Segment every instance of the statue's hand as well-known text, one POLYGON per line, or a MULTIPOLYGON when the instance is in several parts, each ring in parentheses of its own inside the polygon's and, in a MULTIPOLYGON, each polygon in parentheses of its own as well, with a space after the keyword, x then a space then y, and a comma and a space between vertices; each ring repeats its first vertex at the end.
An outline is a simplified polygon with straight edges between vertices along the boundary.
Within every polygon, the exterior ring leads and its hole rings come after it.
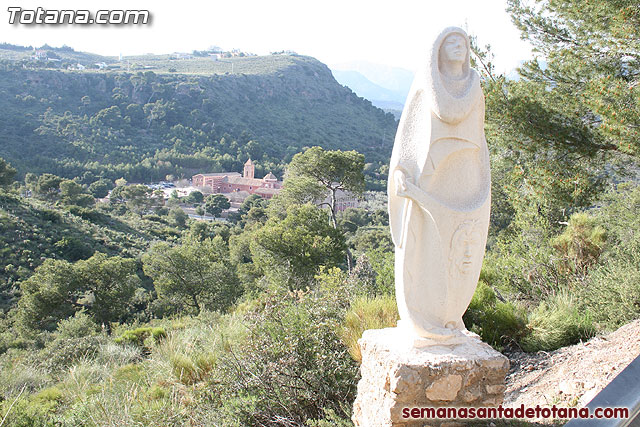
POLYGON ((404 191, 405 197, 408 197, 413 199, 417 201, 420 199, 420 195, 423 193, 421 189, 408 180, 404 191))
POLYGON ((433 200, 429 195, 419 187, 407 179, 405 182, 405 190, 399 195, 403 197, 408 198, 414 201, 419 204, 421 208, 429 212, 432 210, 434 205, 433 200))
POLYGON ((400 170, 396 170, 394 173, 394 178, 396 189, 396 195, 400 197, 408 197, 406 193, 408 188, 407 182, 408 184, 407 178, 404 172, 400 170))

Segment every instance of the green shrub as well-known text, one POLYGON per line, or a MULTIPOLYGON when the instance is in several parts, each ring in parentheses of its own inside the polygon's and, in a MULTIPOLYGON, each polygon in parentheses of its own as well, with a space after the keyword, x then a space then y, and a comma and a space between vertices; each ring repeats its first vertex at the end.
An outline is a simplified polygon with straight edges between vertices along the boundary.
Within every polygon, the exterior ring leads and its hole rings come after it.
POLYGON ((360 364, 362 358, 359 346, 357 342, 361 337, 364 331, 368 329, 377 329, 396 326, 399 317, 395 297, 388 295, 373 297, 358 297, 352 303, 344 318, 343 322, 338 329, 340 338, 347 348, 352 358, 360 364))
POLYGON ((48 402, 56 402, 62 399, 63 395, 62 391, 55 387, 51 387, 44 389, 39 392, 33 396, 32 401, 48 402))
POLYGON ((98 351, 100 346, 106 342, 106 338, 101 336, 88 336, 77 338, 66 338, 60 337, 47 344, 46 347, 34 355, 36 359, 43 368, 49 371, 58 371, 63 370, 75 364, 84 359, 91 359, 95 357, 98 351))
POLYGON ((180 382, 186 385, 192 385, 198 382, 205 380, 216 365, 216 359, 214 355, 210 353, 198 353, 193 356, 193 359, 187 356, 179 354, 172 356, 170 360, 173 374, 178 380, 180 382))
MULTIPOLYGON (((314 278, 322 292, 331 293, 338 295, 342 295, 345 300, 350 295, 355 294, 354 290, 351 286, 349 274, 337 267, 325 268, 327 267, 322 266, 314 278)), ((259 297, 250 302, 254 303, 258 303, 262 301, 259 297)))
POLYGON ((145 372, 142 366, 135 364, 128 364, 117 368, 113 375, 113 378, 118 381, 124 381, 132 383, 139 383, 143 380, 145 372))
POLYGON ((383 278, 379 279, 379 275, 372 264, 367 254, 363 254, 358 257, 355 267, 351 271, 348 283, 353 295, 363 295, 372 297, 380 295, 386 295, 393 294, 393 290, 388 287, 383 278))
POLYGON ((88 208, 72 205, 67 207, 66 206, 67 211, 73 215, 77 216, 90 222, 98 224, 103 223, 107 223, 109 217, 103 213, 93 208, 88 208))
POLYGON ((393 251, 386 251, 382 248, 377 248, 366 253, 370 264, 376 274, 376 284, 379 294, 384 294, 395 295, 394 263, 395 256, 393 251))
POLYGON ((165 219, 160 216, 156 214, 148 214, 143 217, 143 219, 156 222, 162 223, 166 224, 167 223, 165 219))
POLYGON ((348 418, 347 410, 342 406, 342 402, 353 402, 356 392, 357 367, 336 333, 344 315, 340 305, 332 296, 313 292, 294 291, 286 294, 274 292, 264 296, 263 309, 246 315, 251 338, 242 344, 228 343, 228 352, 219 360, 217 372, 221 383, 212 385, 221 410, 227 419, 241 425, 273 425, 273 420, 279 420, 278 425, 307 425, 307 420, 323 418, 326 410, 334 410, 339 417, 348 418))
POLYGON ((55 248, 56 252, 69 261, 76 261, 88 258, 92 255, 94 251, 78 239, 71 237, 64 237, 53 244, 54 249, 55 248))
POLYGON ((564 232, 551 241, 552 246, 560 253, 561 259, 562 267, 570 272, 585 273, 587 268, 596 263, 599 258, 606 240, 606 234, 604 229, 597 222, 596 218, 586 213, 574 213, 570 218, 567 226, 564 232))
POLYGON ((72 317, 59 321, 56 330, 56 335, 60 338, 79 338, 96 335, 100 330, 100 328, 87 313, 83 311, 79 311, 72 317))
POLYGON ((587 339, 595 335, 595 330, 589 312, 582 312, 572 297, 567 292, 561 292, 543 302, 529 315, 528 327, 530 334, 522 340, 522 347, 526 351, 552 350, 575 343, 582 339, 587 339))
POLYGON ((63 394, 58 388, 52 387, 44 389, 37 393, 26 398, 24 396, 17 400, 14 398, 4 401, 0 406, 0 420, 4 419, 5 425, 15 427, 53 427, 59 425, 51 418, 63 398, 63 394))
POLYGON ((515 305, 509 302, 500 301, 497 297, 493 289, 480 279, 473 297, 463 319, 467 328, 476 333, 486 342, 497 348, 501 348, 505 344, 520 340, 526 333, 526 320, 523 313, 518 310, 515 305))
POLYGON ((155 210, 156 214, 160 216, 167 216, 169 213, 169 208, 163 206, 161 207, 157 207, 155 210))
POLYGON ((334 410, 329 409, 324 411, 325 413, 323 419, 314 420, 310 420, 308 424, 309 427, 352 427, 353 423, 349 417, 340 416, 336 414, 334 410))
POLYGON ((0 401, 12 400, 20 393, 23 388, 25 394, 32 393, 41 389, 51 382, 51 375, 30 360, 24 357, 26 352, 20 350, 10 349, 0 360, 0 401))
POLYGON ((142 351, 140 347, 126 346, 120 345, 110 341, 108 341, 100 346, 98 352, 95 356, 95 362, 103 366, 115 366, 128 364, 140 361, 143 356, 142 351))
POLYGON ((593 319, 601 330, 612 330, 640 317, 640 250, 638 252, 628 257, 620 257, 593 269, 588 276, 587 286, 584 292, 583 303, 593 314, 593 319))
POLYGON ((480 278, 487 284, 498 291, 507 295, 511 295, 527 303, 536 305, 543 299, 557 291, 564 283, 564 278, 560 277, 557 263, 553 261, 557 256, 557 251, 551 246, 550 242, 554 232, 544 218, 535 216, 526 220, 522 219, 511 225, 492 238, 491 245, 484 258, 480 278))
POLYGON ((614 329, 640 316, 640 185, 621 184, 604 197, 604 207, 598 211, 597 216, 600 223, 607 231, 607 244, 599 260, 599 264, 592 267, 584 283, 581 302, 590 310, 599 329, 606 330, 614 329))
POLYGON ((49 209, 42 209, 38 211, 36 211, 36 213, 40 219, 47 222, 56 223, 61 223, 62 221, 62 216, 57 212, 53 210, 49 209))
POLYGON ((13 330, 6 331, 0 332, 0 355, 3 354, 12 348, 21 349, 28 348, 33 343, 30 337, 23 334, 19 334, 17 331, 13 330))
POLYGON ((162 400, 166 399, 170 397, 170 391, 166 389, 166 388, 156 384, 147 390, 146 395, 147 400, 162 400))
POLYGON ((115 339, 115 343, 128 343, 140 347, 144 349, 148 349, 152 346, 168 336, 164 328, 156 327, 142 327, 131 330, 127 330, 119 337, 115 339))

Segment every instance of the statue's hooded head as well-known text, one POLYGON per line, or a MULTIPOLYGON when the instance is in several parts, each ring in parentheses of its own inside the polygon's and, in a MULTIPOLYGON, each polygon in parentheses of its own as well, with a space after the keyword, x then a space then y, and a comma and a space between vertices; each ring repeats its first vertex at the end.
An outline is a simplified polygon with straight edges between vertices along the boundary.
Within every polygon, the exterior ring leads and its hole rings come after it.
POLYGON ((431 94, 431 102, 430 106, 440 117, 444 117, 437 112, 451 109, 446 106, 453 106, 452 109, 461 112, 466 112, 475 105, 475 100, 482 96, 479 78, 478 74, 470 68, 470 44, 469 39, 465 31, 458 27, 447 27, 436 36, 431 46, 431 50, 427 56, 427 66, 421 80, 414 84, 415 89, 424 88, 431 94))
POLYGON ((458 27, 447 27, 436 37, 432 46, 430 57, 430 70, 432 75, 432 79, 439 79, 444 74, 447 67, 444 61, 454 66, 459 66, 463 72, 461 78, 469 77, 470 63, 470 45, 468 36, 464 30, 458 27))

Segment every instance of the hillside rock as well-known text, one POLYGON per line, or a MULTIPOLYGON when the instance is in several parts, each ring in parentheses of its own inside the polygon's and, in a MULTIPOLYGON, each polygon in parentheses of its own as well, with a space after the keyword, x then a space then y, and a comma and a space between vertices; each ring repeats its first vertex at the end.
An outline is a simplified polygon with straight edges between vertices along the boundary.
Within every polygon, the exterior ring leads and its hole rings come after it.
MULTIPOLYGON (((541 406, 549 407, 555 404, 558 407, 583 407, 640 354, 640 319, 619 328, 615 332, 551 352, 539 352, 534 354, 514 353, 508 355, 511 363, 511 369, 507 377, 507 386, 504 407, 518 407, 522 405, 529 407, 541 406)), ((552 422, 548 419, 538 421, 552 422)))

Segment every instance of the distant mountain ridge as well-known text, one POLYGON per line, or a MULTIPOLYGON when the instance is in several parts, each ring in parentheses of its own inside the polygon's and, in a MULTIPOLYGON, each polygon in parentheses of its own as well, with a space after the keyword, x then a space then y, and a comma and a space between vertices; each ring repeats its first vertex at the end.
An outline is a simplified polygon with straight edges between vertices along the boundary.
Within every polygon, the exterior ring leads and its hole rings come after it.
POLYGON ((369 100, 376 106, 380 108, 395 109, 402 109, 404 100, 401 93, 380 86, 372 82, 357 71, 348 71, 332 70, 332 74, 338 82, 349 88, 359 96, 369 100))
POLYGON ((413 80, 414 73, 405 69, 372 63, 365 61, 352 61, 331 66, 332 73, 338 82, 351 88, 356 94, 369 100, 375 105, 381 108, 402 110, 406 98, 413 80))

